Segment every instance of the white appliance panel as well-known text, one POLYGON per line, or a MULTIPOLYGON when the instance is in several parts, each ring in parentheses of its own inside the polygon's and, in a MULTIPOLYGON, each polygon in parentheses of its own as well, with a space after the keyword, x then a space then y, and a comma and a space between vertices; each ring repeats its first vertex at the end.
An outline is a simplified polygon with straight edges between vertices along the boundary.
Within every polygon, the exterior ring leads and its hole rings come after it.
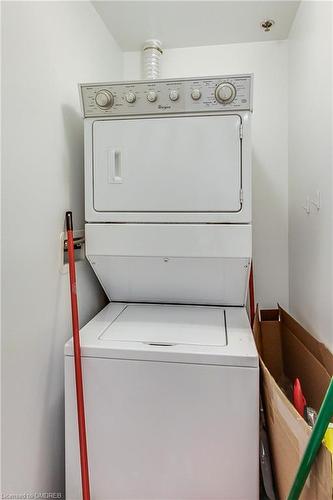
POLYGON ((148 302, 225 305, 244 305, 246 301, 246 294, 248 281, 250 260, 246 258, 241 259, 221 258, 194 258, 128 257, 96 256, 92 255, 88 258, 109 299, 113 301, 148 302))
POLYGON ((85 224, 86 246, 86 255, 145 257, 149 256, 172 257, 220 257, 233 258, 252 257, 252 226, 248 224, 98 224, 85 224))
POLYGON ((249 266, 252 250, 252 234, 251 225, 165 224, 86 224, 86 255, 110 300, 117 301, 183 303, 221 305, 245 305, 249 271, 249 266))
POLYGON ((252 110, 252 85, 253 75, 249 74, 242 75, 214 76, 205 77, 173 79, 163 79, 143 81, 92 83, 79 85, 82 109, 85 118, 94 117, 106 117, 148 115, 168 115, 178 113, 196 113, 201 112, 218 113, 222 110, 224 112, 235 112, 247 110, 252 110), (222 100, 218 98, 218 90, 225 85, 234 88, 235 93, 232 99, 222 100), (104 97, 109 96, 109 105, 101 106, 97 103, 100 93, 104 97), (179 95, 177 99, 170 99, 171 92, 175 92, 179 95), (152 92, 155 96, 154 100, 147 98, 152 92), (128 100, 129 93, 134 99, 128 100))
MULTIPOLYGON (((259 499, 258 482, 258 368, 231 367, 174 363, 92 358, 88 357, 82 359, 85 386, 86 421, 92 498, 96 500, 166 500, 200 500, 204 499, 227 500, 255 500, 259 499)), ((66 499, 71 500, 81 499, 81 489, 73 361, 73 357, 65 356, 66 400, 66 499)))
POLYGON ((241 141, 240 134, 241 118, 237 115, 218 116, 193 116, 116 120, 96 120, 93 125, 93 164, 94 210, 102 212, 238 212, 241 208, 241 141))

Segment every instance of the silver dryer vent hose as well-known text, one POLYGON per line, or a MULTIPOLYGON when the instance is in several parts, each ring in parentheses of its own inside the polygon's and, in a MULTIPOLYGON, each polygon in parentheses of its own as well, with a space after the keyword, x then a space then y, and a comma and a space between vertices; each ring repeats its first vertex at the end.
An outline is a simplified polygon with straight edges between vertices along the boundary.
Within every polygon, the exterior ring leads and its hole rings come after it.
POLYGON ((146 41, 143 46, 143 76, 145 80, 151 80, 158 79, 160 75, 160 58, 163 52, 161 42, 155 39, 151 39, 146 41))

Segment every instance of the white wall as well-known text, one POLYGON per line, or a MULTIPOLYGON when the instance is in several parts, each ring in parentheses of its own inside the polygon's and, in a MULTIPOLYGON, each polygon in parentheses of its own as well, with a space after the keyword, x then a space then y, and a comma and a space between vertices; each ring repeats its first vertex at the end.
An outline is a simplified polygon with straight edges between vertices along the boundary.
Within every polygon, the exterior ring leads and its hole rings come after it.
POLYGON ((302 2, 299 8, 290 34, 289 45, 289 204, 290 208, 289 223, 289 242, 290 306, 291 312, 316 336, 323 340, 333 350, 333 323, 332 224, 332 198, 333 194, 332 173, 332 56, 332 2, 302 2), (308 195, 314 200, 318 189, 321 194, 321 208, 319 212, 311 205, 311 214, 307 215, 303 208, 308 195))
MULTIPOLYGON (((2 411, 2 460, 2 492, 8 494, 51 492, 64 492, 63 346, 71 334, 68 283, 68 274, 61 275, 58 268, 61 255, 59 236, 63 229, 65 209, 73 209, 76 227, 83 227, 83 137, 77 85, 81 81, 91 81, 120 79, 122 75, 122 55, 90 2, 2 2, 3 46, 2 60, 3 136, 3 179, 3 240, 2 411)), ((89 266, 82 261, 78 266, 78 280, 81 323, 85 323, 104 304, 104 297, 89 266)))
MULTIPOLYGON (((275 306, 278 301, 288 308, 288 138, 287 41, 277 42, 249 43, 164 50, 161 64, 161 77, 181 77, 197 75, 212 75, 254 72, 254 82, 253 149, 253 202, 254 254, 256 298, 263 307, 275 306)), ((137 52, 126 52, 124 58, 124 79, 141 79, 141 55, 137 52)))

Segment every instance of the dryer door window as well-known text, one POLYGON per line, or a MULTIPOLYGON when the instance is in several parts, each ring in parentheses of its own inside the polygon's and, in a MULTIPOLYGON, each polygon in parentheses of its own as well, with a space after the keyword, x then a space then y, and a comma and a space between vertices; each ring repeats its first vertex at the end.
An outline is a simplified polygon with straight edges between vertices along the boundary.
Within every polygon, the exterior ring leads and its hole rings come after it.
POLYGON ((241 119, 237 114, 225 116, 173 117, 95 121, 93 127, 93 171, 94 207, 97 212, 238 212, 241 208, 240 196, 241 184, 241 146, 240 131, 241 119))

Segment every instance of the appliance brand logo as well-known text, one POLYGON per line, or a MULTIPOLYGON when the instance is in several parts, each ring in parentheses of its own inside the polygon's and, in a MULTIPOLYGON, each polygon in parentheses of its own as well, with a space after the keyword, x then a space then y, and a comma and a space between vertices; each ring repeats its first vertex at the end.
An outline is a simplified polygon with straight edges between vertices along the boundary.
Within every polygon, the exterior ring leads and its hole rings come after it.
POLYGON ((171 106, 169 105, 164 105, 166 106, 160 105, 158 105, 158 109, 164 109, 162 110, 171 109, 171 106))

